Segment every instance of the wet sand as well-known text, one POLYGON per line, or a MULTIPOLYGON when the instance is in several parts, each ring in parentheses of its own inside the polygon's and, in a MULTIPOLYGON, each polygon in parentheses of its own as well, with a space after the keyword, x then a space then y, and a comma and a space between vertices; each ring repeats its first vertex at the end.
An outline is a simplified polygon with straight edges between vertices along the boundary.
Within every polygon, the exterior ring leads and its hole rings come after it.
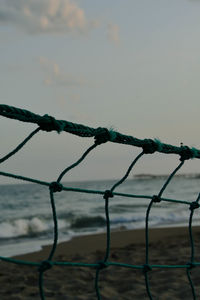
MULTIPOLYGON (((54 266, 44 273, 44 289, 46 299, 73 300, 89 300, 97 299, 94 286, 96 270, 95 268, 70 266, 54 266)), ((175 265, 186 264, 190 261, 191 251, 189 239, 188 228, 183 227, 177 228, 154 228, 149 231, 149 264, 154 265, 175 265)), ((102 300, 116 300, 149 299, 146 292, 144 274, 142 269, 136 269, 114 266, 110 266, 100 271, 99 280, 99 287, 101 294, 102 300)), ((17 265, 1 261, 0 264, 0 299, 5 300, 9 300, 40 299, 38 283, 38 268, 34 266, 17 265)), ((185 268, 177 269, 170 269, 154 268, 148 273, 150 289, 153 299, 160 300, 193 299, 185 268)), ((95 263, 104 259, 106 243, 106 234, 96 234, 87 236, 77 237, 68 242, 60 243, 57 248, 52 261, 70 262, 95 263)), ((145 263, 145 232, 142 228, 141 230, 123 230, 111 233, 111 246, 109 262, 123 263, 143 266, 145 263)), ((50 252, 51 246, 45 246, 41 251, 16 257, 17 259, 35 262, 40 262, 47 259, 50 252)), ((200 227, 193 227, 193 233, 195 245, 195 261, 200 263, 200 227)), ((194 283, 197 299, 200 299, 200 286, 199 282, 200 274, 200 266, 192 269, 191 274, 194 283)))

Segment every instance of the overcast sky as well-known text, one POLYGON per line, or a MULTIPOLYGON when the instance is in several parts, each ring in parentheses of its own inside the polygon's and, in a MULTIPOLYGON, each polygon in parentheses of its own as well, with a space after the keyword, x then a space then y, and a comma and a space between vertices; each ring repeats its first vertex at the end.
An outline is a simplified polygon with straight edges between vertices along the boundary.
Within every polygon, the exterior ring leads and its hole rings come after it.
MULTIPOLYGON (((200 148, 199 128, 200 88, 200 0, 114 0, 110 1, 72 0, 0 0, 0 95, 1 103, 23 108, 42 115, 46 113, 57 118, 96 127, 112 127, 122 133, 141 138, 158 138, 163 142, 178 145, 182 142, 187 145, 200 148)), ((66 133, 39 133, 19 154, 2 164, 2 170, 45 180, 55 180, 62 169, 77 160, 86 148, 93 143, 93 140, 74 137, 66 133)), ((138 152, 137 148, 109 143, 101 146, 90 155, 82 165, 65 177, 65 180, 73 180, 117 178, 123 175, 126 169, 138 152)), ((12 150, 24 137, 36 127, 30 124, 25 124, 0 117, 1 156, 12 150)), ((135 170, 136 173, 168 173, 178 164, 178 156, 157 154, 146 157, 139 162, 135 170)), ((195 160, 184 165, 183 172, 199 172, 199 161, 195 160)))

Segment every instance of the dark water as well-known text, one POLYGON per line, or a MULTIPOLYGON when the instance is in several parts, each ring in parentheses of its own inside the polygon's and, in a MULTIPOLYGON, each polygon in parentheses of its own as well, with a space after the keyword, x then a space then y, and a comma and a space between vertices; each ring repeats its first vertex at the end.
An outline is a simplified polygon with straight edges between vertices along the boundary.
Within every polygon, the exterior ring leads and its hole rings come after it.
MULTIPOLYGON (((0 185, 0 256, 9 256, 32 251, 39 250, 42 245, 52 243, 53 237, 53 221, 48 187, 42 186, 35 184, 0 185)), ((59 236, 59 241, 69 240, 76 235, 80 235, 101 232, 105 231, 105 219, 104 200, 102 195, 87 194, 68 191, 63 191, 55 194, 56 209, 58 218, 59 236)), ((130 198, 119 196, 111 197, 109 208, 112 229, 123 227, 128 229, 143 228, 145 224, 145 215, 150 199, 130 198)), ((173 226, 178 226, 188 224, 189 212, 190 214, 189 206, 184 204, 177 204, 162 201, 161 203, 154 205, 150 215, 150 227, 173 226)), ((177 199, 191 202, 196 200, 200 191, 200 180, 198 176, 177 176, 170 183, 163 195, 164 198, 177 199)), ((158 193, 165 181, 167 177, 163 176, 141 176, 125 182, 115 190, 115 192, 151 196, 158 193)), ((83 182, 65 183, 64 186, 103 191, 112 187, 115 181, 97 181, 83 182)), ((194 224, 199 224, 199 214, 197 209, 194 216, 194 224)))

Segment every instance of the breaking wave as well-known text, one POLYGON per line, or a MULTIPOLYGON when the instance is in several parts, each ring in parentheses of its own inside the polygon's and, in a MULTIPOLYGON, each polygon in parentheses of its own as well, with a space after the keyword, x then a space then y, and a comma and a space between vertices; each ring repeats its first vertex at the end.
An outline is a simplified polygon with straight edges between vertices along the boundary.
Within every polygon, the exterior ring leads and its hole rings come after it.
MULTIPOLYGON (((39 235, 42 233, 48 232, 48 231, 52 230, 53 226, 53 225, 52 221, 48 220, 50 221, 43 220, 37 217, 34 217, 30 219, 19 219, 1 222, 0 225, 0 238, 2 239, 9 238, 26 237, 30 236, 28 237, 39 235)), ((62 221, 61 220, 58 224, 61 229, 66 224, 62 221)))

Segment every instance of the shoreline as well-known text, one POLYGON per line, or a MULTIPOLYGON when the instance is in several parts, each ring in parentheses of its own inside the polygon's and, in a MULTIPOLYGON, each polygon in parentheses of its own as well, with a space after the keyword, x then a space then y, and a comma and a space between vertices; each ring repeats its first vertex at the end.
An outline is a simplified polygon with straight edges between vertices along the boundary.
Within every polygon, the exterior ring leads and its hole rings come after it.
MULTIPOLYGON (((98 250, 103 251, 106 247, 106 233, 99 233, 76 236, 69 240, 58 243, 55 254, 58 255, 62 254, 65 250, 65 254, 70 256, 76 253, 81 255, 90 253, 98 250)), ((136 245, 145 243, 145 232, 144 228, 140 229, 133 229, 129 230, 125 229, 111 231, 111 236, 110 245, 111 249, 114 248, 122 248, 132 244, 136 245)), ((183 236, 189 241, 189 232, 188 227, 184 226, 176 227, 169 227, 149 228, 149 241, 154 243, 160 241, 164 239, 168 239, 172 238, 177 235, 180 237, 183 236)), ((17 259, 31 260, 31 256, 34 262, 37 259, 42 259, 46 256, 47 257, 51 249, 52 245, 51 243, 47 245, 41 246, 43 248, 37 251, 11 256, 17 259)), ((200 233, 200 226, 193 226, 193 233, 200 233)))
MULTIPOLYGON (((94 286, 96 270, 94 267, 60 266, 54 266, 44 273, 44 288, 46 299, 65 300, 97 300, 94 286)), ((166 228, 153 228, 149 229, 149 265, 186 265, 191 260, 191 251, 188 227, 168 227, 166 228)), ((148 299, 146 289, 143 269, 134 269, 127 267, 114 266, 110 266, 100 271, 99 280, 99 286, 102 300, 118 300, 148 299)), ((18 265, 1 261, 0 276, 0 283, 2 287, 0 290, 0 299, 5 300, 29 300, 33 299, 40 300, 39 294, 38 279, 39 273, 37 267, 22 265, 18 265)), ((105 256, 106 240, 106 233, 95 234, 75 237, 68 241, 59 243, 52 261, 69 262, 94 263, 103 260, 105 256)), ((148 274, 150 287, 153 299, 167 300, 192 299, 191 289, 186 274, 186 267, 182 268, 174 269, 153 268, 148 274)), ((141 266, 145 265, 145 233, 144 229, 138 229, 134 230, 124 230, 111 232, 111 244, 109 262, 123 263, 141 266)), ((43 247, 41 251, 15 256, 14 258, 26 261, 40 262, 47 259, 51 249, 51 245, 43 247)), ((195 249, 195 255, 199 253, 200 247, 200 226, 193 226, 193 234, 195 249)), ((191 270, 196 294, 200 294, 199 278, 200 270, 198 266, 191 270)), ((193 261, 200 262, 198 254, 193 261)))

